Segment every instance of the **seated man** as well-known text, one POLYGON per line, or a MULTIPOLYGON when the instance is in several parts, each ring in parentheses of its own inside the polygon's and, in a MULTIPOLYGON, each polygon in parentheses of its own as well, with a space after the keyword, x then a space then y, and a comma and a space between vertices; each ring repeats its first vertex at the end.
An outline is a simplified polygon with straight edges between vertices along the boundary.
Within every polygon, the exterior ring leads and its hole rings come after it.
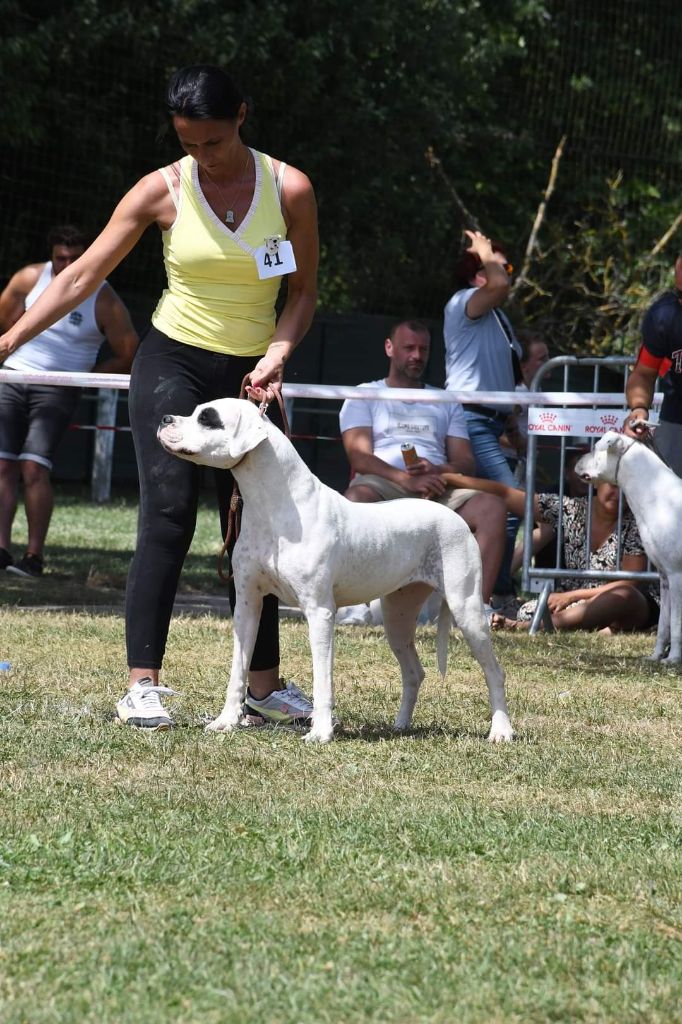
MULTIPOLYGON (((474 467, 474 458, 462 409, 458 403, 346 400, 340 412, 342 438, 354 475, 345 496, 353 501, 368 502, 410 497, 436 500, 457 511, 472 529, 480 547, 483 567, 482 584, 484 604, 488 605, 504 552, 506 513, 504 501, 494 496, 466 490, 455 490, 443 483, 442 472, 463 471, 462 467, 474 467), (414 445, 417 457, 413 465, 406 466, 401 448, 404 444, 414 445)), ((387 379, 364 384, 360 387, 430 388, 421 379, 429 357, 430 337, 428 327, 417 321, 405 321, 396 325, 384 343, 389 362, 387 379)))

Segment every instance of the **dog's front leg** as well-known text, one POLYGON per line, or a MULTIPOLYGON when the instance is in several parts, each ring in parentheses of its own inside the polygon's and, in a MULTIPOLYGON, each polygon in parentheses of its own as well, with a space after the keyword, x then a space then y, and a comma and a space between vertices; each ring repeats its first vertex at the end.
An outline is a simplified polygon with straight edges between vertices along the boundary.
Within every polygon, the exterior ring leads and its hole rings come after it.
POLYGON ((675 573, 668 577, 669 594, 668 599, 670 627, 670 649, 667 657, 661 660, 665 663, 670 664, 679 663, 682 659, 682 575, 675 573))
POLYGON ((241 720, 247 684, 247 675, 255 644, 263 602, 263 596, 253 583, 236 587, 236 601, 233 622, 233 654, 231 671, 223 710, 217 718, 206 726, 206 731, 228 732, 234 730, 241 720))
POLYGON ((333 736, 333 710, 334 702, 333 669, 334 619, 335 612, 333 605, 326 607, 317 605, 311 610, 304 609, 308 623, 313 669, 313 725, 304 738, 308 743, 329 743, 333 736))
POLYGON ((645 659, 651 661, 658 661, 664 658, 670 642, 671 614, 671 599, 668 578, 661 570, 660 575, 660 610, 655 648, 651 655, 645 659))

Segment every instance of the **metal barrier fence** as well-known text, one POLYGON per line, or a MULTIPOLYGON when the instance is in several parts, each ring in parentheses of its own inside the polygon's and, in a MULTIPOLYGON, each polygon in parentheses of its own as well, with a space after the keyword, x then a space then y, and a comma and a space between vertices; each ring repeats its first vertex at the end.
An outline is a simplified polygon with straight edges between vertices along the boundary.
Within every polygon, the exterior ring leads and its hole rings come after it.
MULTIPOLYGON (((557 404, 550 413, 544 404, 529 404, 528 421, 529 426, 526 471, 526 498, 522 572, 523 590, 539 594, 537 609, 531 623, 530 634, 536 633, 541 624, 549 631, 554 630, 547 602, 556 580, 563 578, 605 582, 622 579, 650 582, 658 581, 659 575, 648 566, 647 571, 639 573, 623 571, 621 543, 624 496, 620 496, 617 525, 618 543, 616 569, 611 571, 590 570, 590 538, 594 492, 591 487, 588 496, 584 568, 580 570, 567 569, 561 564, 564 536, 563 515, 559 516, 555 545, 553 568, 534 565, 532 546, 533 500, 537 490, 537 472, 538 438, 551 436, 559 439, 559 454, 558 492, 560 510, 565 496, 567 451, 579 439, 591 449, 599 438, 609 430, 620 430, 627 413, 624 392, 633 359, 626 357, 580 357, 562 356, 550 360, 539 369, 531 384, 530 394, 541 391, 543 383, 548 376, 561 372, 563 391, 569 394, 576 375, 591 369, 593 394, 597 401, 589 408, 577 409, 573 403, 557 404), (605 408, 599 389, 605 372, 622 376, 621 409, 614 408, 611 403, 605 408)), ((650 422, 657 422, 657 412, 652 410, 650 422)), ((657 394, 653 400, 658 405, 661 396, 657 394)))
MULTIPOLYGON (((564 356, 554 358, 540 368, 528 392, 489 392, 421 391, 393 388, 362 388, 331 385, 284 384, 283 394, 288 404, 295 398, 338 401, 348 398, 364 400, 404 400, 433 403, 470 402, 474 397, 479 405, 518 405, 528 408, 529 433, 526 472, 526 499, 525 522, 532 525, 537 465, 537 446, 539 436, 558 436, 560 453, 558 483, 560 505, 564 496, 566 452, 569 439, 579 437, 595 440, 609 429, 619 429, 626 415, 624 390, 632 360, 626 357, 584 358, 564 356), (571 391, 572 375, 592 367, 592 391, 571 391), (619 391, 599 392, 605 370, 623 377, 619 391), (543 381, 558 370, 562 373, 562 391, 541 391, 543 381)), ((102 388, 103 376, 95 373, 74 374, 59 372, 22 373, 0 369, 0 381, 98 388, 98 412, 95 426, 96 440, 92 474, 92 494, 95 501, 105 501, 109 496, 114 439, 117 431, 130 429, 116 427, 117 391, 129 389, 128 374, 106 374, 106 387, 102 388)), ((658 581, 658 573, 651 571, 635 574, 618 569, 613 571, 567 570, 561 564, 563 525, 560 517, 557 534, 554 567, 541 568, 533 564, 531 526, 525 529, 522 571, 523 590, 541 594, 530 632, 536 632, 542 620, 549 630, 552 626, 547 607, 547 600, 556 579, 567 577, 594 580, 638 579, 643 582, 658 581)), ((585 564, 589 565, 589 540, 592 500, 591 493, 588 503, 587 542, 585 564)), ((622 520, 622 499, 618 519, 619 533, 622 520)), ((661 401, 658 393, 654 398, 655 406, 661 401)), ((656 414, 653 410, 650 419, 655 422, 656 414)), ((620 546, 617 565, 621 564, 620 546)))

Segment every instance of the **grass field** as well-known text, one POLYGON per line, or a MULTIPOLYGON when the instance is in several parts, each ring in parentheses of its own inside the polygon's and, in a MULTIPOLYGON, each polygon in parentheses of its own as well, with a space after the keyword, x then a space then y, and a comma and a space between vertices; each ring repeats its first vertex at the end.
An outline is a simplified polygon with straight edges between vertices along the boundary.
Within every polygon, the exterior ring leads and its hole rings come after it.
MULTIPOLYGON (((481 674, 453 632, 448 679, 442 684, 435 669, 435 630, 421 629, 418 646, 428 672, 410 736, 394 737, 389 727, 400 696, 398 674, 379 629, 337 628, 337 708, 343 724, 334 745, 309 750, 296 733, 251 729, 228 737, 206 735, 201 725, 221 707, 231 648, 230 622, 214 616, 179 616, 172 626, 164 681, 183 692, 175 702, 178 729, 148 736, 113 724, 113 707, 124 682, 123 629, 118 603, 134 533, 134 510, 123 503, 96 510, 74 498, 62 503, 51 534, 50 575, 39 583, 0 583, 0 657, 13 665, 0 679, 0 761, 3 807, 0 829, 0 1022, 175 1022, 301 1024, 324 1022, 682 1021, 682 720, 680 675, 642 661, 652 637, 497 635, 495 646, 505 668, 517 742, 504 748, 486 745, 487 710, 481 674), (35 610, 37 604, 95 605, 90 611, 35 610)), ((204 509, 187 576, 192 589, 213 584, 215 540, 211 513, 204 509)), ((311 682, 307 638, 302 623, 285 620, 282 627, 285 671, 307 688, 311 682)))
MULTIPOLYGON (((0 602, 24 605, 43 605, 52 604, 72 607, 80 605, 120 606, 123 601, 127 571, 135 541, 137 514, 136 494, 125 497, 116 497, 107 505, 94 505, 87 498, 87 490, 71 486, 57 488, 55 509, 48 537, 46 552, 46 576, 35 582, 4 573, 0 579, 0 602)), ((226 588, 216 574, 217 553, 220 548, 220 529, 215 505, 209 497, 200 507, 195 537, 184 568, 180 591, 184 595, 207 593, 226 595, 226 588)), ((14 558, 22 554, 26 538, 25 523, 21 507, 17 514, 13 538, 14 558)))

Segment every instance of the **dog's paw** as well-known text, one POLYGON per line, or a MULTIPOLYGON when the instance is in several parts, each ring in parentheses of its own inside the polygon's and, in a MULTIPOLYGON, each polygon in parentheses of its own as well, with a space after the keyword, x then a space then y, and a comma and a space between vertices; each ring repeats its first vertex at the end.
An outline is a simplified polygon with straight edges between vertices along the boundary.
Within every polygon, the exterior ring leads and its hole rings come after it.
POLYGON ((660 662, 664 657, 664 652, 660 652, 654 651, 652 654, 644 656, 643 660, 647 662, 654 663, 660 662))
POLYGON ((306 743, 313 744, 327 744, 333 739, 333 727, 328 729, 316 728, 314 725, 306 735, 302 738, 306 743))
POLYGON ((493 716, 490 732, 488 736, 488 742, 493 743, 502 743, 511 742, 514 737, 514 733, 512 725, 507 714, 501 711, 497 711, 493 716))
POLYGON ((205 727, 205 732, 219 732, 224 733, 233 731, 238 727, 241 715, 238 716, 222 714, 214 720, 208 723, 205 727))
POLYGON ((667 656, 660 658, 660 665, 679 665, 682 660, 682 656, 678 653, 670 652, 667 656))

